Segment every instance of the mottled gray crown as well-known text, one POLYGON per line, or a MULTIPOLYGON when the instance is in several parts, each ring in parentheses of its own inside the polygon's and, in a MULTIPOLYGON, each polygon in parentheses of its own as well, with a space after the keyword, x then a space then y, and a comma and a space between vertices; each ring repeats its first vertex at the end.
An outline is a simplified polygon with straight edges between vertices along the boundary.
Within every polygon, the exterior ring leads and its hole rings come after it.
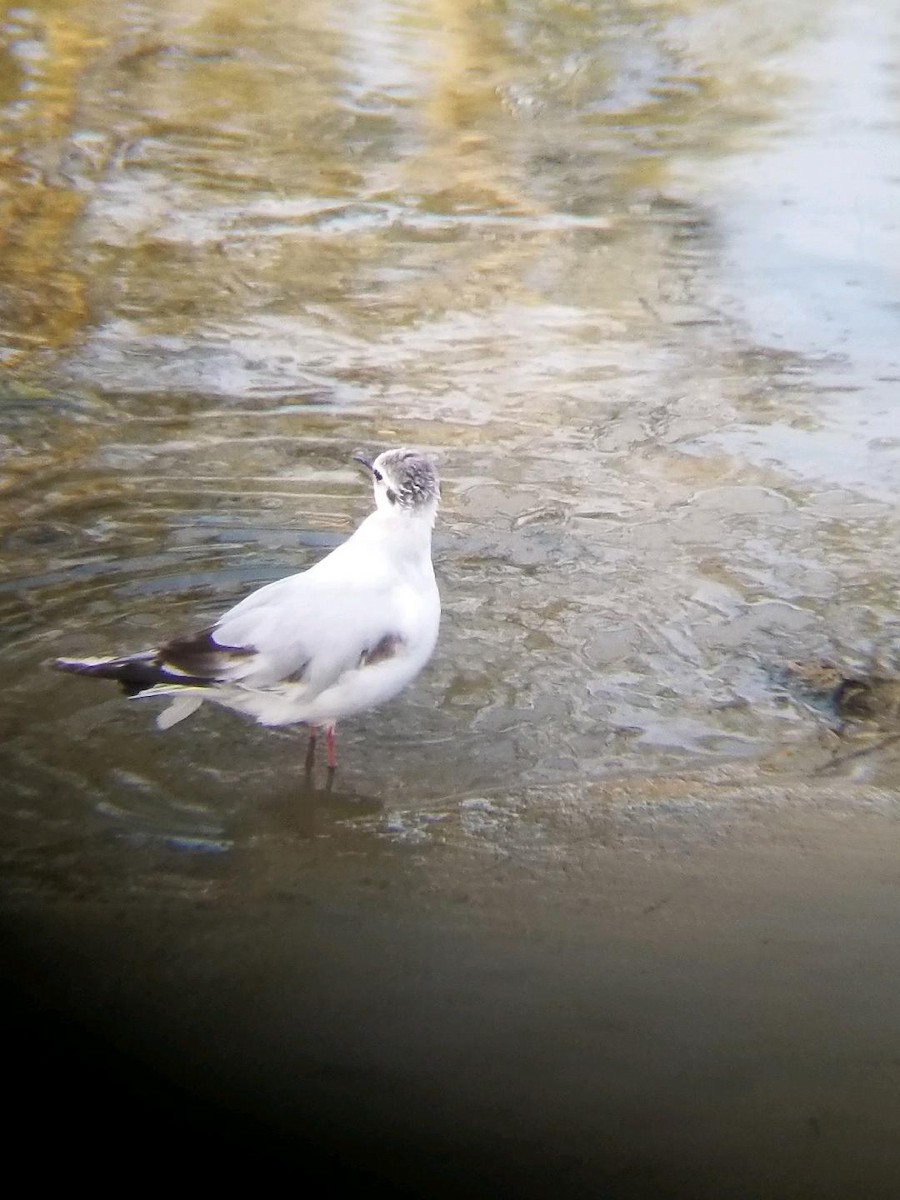
POLYGON ((432 458, 417 450, 405 447, 384 452, 375 461, 375 465, 384 475, 389 500, 407 508, 415 508, 433 504, 439 497, 439 482, 435 464, 432 458))

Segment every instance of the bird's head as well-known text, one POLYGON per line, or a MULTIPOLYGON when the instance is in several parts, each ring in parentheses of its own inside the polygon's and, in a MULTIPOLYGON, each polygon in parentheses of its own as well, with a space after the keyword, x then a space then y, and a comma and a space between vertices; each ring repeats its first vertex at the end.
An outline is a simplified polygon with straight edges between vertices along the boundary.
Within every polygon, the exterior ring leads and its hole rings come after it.
POLYGON ((372 460, 362 453, 354 454, 354 459, 366 468, 372 476, 376 505, 383 512, 429 517, 433 523, 440 495, 438 476, 433 458, 416 449, 402 447, 385 451, 372 460))

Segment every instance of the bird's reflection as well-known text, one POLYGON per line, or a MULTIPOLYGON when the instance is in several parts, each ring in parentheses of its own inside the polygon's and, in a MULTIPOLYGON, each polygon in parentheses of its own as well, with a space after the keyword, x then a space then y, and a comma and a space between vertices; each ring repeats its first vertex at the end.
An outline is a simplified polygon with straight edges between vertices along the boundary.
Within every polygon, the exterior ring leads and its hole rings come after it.
POLYGON ((354 791, 341 780, 340 770, 316 768, 308 759, 303 774, 286 784, 282 784, 255 810, 253 837, 277 835, 309 840, 332 832, 335 823, 357 818, 374 816, 384 811, 384 803, 380 799, 354 791))

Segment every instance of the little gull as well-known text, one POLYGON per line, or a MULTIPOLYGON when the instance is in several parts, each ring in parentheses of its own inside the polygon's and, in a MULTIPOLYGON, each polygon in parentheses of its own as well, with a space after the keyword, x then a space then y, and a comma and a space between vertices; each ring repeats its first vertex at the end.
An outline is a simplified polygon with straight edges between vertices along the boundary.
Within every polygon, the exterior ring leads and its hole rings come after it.
POLYGON ((252 717, 264 727, 303 723, 310 727, 306 769, 312 768, 317 727, 325 728, 328 768, 335 769, 334 728, 339 719, 390 700, 418 675, 433 653, 439 628, 440 602, 431 559, 431 539, 439 498, 439 485, 433 460, 419 451, 404 447, 385 451, 372 461, 361 455, 354 456, 372 475, 376 507, 350 538, 309 569, 261 587, 199 633, 175 638, 158 648, 125 657, 58 659, 52 665, 65 672, 116 680, 129 696, 171 697, 172 703, 157 718, 158 727, 166 730, 191 714, 206 700, 252 717))

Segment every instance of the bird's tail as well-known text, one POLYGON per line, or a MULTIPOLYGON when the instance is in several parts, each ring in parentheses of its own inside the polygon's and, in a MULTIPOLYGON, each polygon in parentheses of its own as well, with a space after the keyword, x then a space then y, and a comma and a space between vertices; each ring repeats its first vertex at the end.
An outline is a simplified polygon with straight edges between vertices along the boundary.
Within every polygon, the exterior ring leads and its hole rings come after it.
POLYGON ((138 654, 122 657, 90 658, 78 659, 60 658, 51 663, 54 669, 69 673, 117 681, 127 694, 134 695, 164 681, 164 676, 156 651, 149 651, 138 654))
POLYGON ((62 658, 54 660, 52 666, 56 669, 68 673, 116 681, 127 695, 133 697, 145 694, 155 689, 154 694, 172 695, 178 698, 156 718, 159 729, 167 729, 187 717, 201 705, 203 697, 198 691, 203 682, 186 675, 175 675, 161 663, 159 651, 148 651, 135 655, 122 657, 74 659, 62 658))

